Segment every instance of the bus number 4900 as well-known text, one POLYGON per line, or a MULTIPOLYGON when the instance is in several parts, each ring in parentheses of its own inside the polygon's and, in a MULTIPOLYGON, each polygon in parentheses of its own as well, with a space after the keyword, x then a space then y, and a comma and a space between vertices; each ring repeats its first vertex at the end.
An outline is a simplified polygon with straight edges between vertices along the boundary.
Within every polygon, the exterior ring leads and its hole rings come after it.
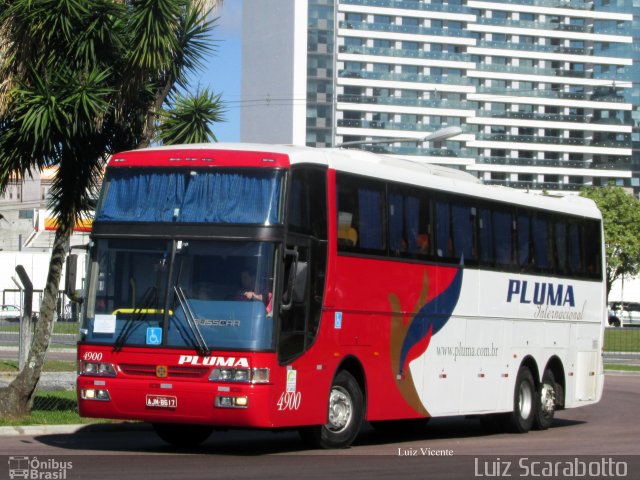
POLYGON ((101 361, 102 359, 102 352, 85 352, 83 356, 83 360, 88 361, 101 361))
POLYGON ((301 392, 283 392, 280 397, 277 403, 278 409, 279 411, 292 410, 298 410, 300 406, 301 400, 301 392))

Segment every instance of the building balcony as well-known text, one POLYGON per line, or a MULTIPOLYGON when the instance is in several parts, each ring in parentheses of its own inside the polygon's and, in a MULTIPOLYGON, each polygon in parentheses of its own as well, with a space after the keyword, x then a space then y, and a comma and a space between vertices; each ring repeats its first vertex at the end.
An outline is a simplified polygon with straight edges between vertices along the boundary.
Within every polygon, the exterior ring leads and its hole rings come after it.
POLYGON ((378 7, 405 10, 430 11, 457 13, 470 13, 471 9, 465 6, 451 5, 426 4, 418 1, 396 0, 341 0, 340 5, 352 5, 368 7, 378 7))
POLYGON ((446 37, 467 38, 471 39, 474 38, 474 33, 466 29, 438 28, 430 28, 406 25, 398 25, 377 23, 357 22, 340 21, 339 28, 352 30, 390 33, 432 36, 446 37))
POLYGON ((470 62, 470 55, 466 54, 459 54, 444 52, 429 52, 421 50, 414 50, 374 47, 352 46, 339 46, 339 53, 358 54, 376 56, 394 57, 399 59, 403 58, 452 61, 463 62, 470 62))
MULTIPOLYGON (((541 167, 575 168, 582 169, 594 169, 593 161, 575 160, 545 159, 529 158, 507 157, 480 157, 476 159, 476 164, 495 165, 524 166, 541 167)), ((619 164, 605 164, 598 165, 598 169, 614 170, 622 168, 619 164)))
POLYGON ((339 94, 337 98, 338 103, 350 103, 370 105, 400 106, 407 107, 432 108, 463 109, 472 112, 477 109, 477 104, 473 102, 448 100, 444 98, 440 99, 428 99, 428 100, 409 98, 395 97, 379 97, 359 95, 353 95, 339 94))
POLYGON ((434 76, 408 73, 395 73, 377 72, 361 70, 359 71, 344 70, 339 72, 338 78, 354 78, 368 80, 379 80, 405 82, 437 84, 452 85, 450 84, 469 86, 473 86, 473 81, 467 77, 447 75, 432 75, 434 76))
POLYGON ((541 144, 554 145, 564 145, 594 147, 617 148, 631 148, 631 141, 630 136, 624 140, 598 140, 583 138, 559 137, 546 136, 524 135, 496 134, 476 133, 476 140, 481 141, 489 141, 513 143, 541 144))
POLYGON ((503 50, 524 51, 567 54, 578 55, 583 55, 587 56, 592 54, 593 49, 583 48, 577 48, 549 45, 541 45, 533 43, 522 43, 504 42, 481 40, 477 43, 477 47, 484 48, 490 48, 503 50))
MULTIPOLYGON (((477 87, 477 93, 492 94, 498 95, 502 98, 501 102, 505 102, 508 97, 536 97, 554 99, 574 100, 597 101, 619 103, 625 103, 625 99, 617 94, 607 95, 603 95, 599 93, 581 93, 565 92, 547 89, 541 90, 533 90, 527 91, 515 89, 511 90, 497 89, 490 87, 477 87)), ((518 103, 516 98, 514 98, 513 103, 518 103)))
MULTIPOLYGON (((519 112, 507 111, 495 112, 479 110, 475 113, 475 117, 496 118, 515 119, 530 120, 562 122, 585 123, 591 122, 593 116, 589 115, 572 115, 556 114, 532 112, 519 112)), ((600 121, 596 123, 607 123, 609 122, 600 121)))
POLYGON ((519 189, 522 190, 537 190, 560 191, 578 191, 587 185, 580 183, 543 182, 514 181, 508 180, 483 180, 484 185, 496 185, 519 189))
POLYGON ((525 5, 541 7, 554 7, 567 8, 579 10, 593 10, 593 1, 579 0, 517 0, 515 1, 507 0, 500 3, 519 5, 525 5))
POLYGON ((478 17, 476 23, 476 24, 483 25, 491 25, 495 26, 527 29, 548 30, 587 33, 593 33, 593 26, 589 25, 575 25, 557 22, 544 22, 532 21, 512 20, 478 17))

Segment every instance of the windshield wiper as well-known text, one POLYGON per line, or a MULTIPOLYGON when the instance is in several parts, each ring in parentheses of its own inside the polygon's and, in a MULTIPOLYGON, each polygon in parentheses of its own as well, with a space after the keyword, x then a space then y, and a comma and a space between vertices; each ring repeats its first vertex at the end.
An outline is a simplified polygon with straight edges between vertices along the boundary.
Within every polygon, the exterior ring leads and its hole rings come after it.
POLYGON ((155 286, 151 286, 146 291, 142 299, 142 307, 134 309, 130 317, 126 320, 123 328, 114 343, 114 351, 120 351, 132 333, 141 325, 137 322, 142 319, 157 298, 157 289, 155 286))
POLYGON ((211 352, 198 326, 192 311, 181 287, 174 286, 175 293, 185 315, 185 318, 190 329, 194 337, 194 347, 200 355, 209 356, 211 352))

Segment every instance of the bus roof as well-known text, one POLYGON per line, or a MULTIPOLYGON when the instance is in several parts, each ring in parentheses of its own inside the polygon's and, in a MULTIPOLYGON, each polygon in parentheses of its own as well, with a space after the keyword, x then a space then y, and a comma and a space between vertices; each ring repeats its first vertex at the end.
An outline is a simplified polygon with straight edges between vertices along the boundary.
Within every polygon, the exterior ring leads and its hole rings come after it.
POLYGON ((286 157, 289 165, 302 164, 313 164, 322 165, 340 171, 407 184, 425 187, 472 197, 554 211, 591 218, 601 218, 600 212, 593 201, 576 195, 559 196, 525 192, 507 187, 483 184, 474 176, 461 170, 420 162, 419 157, 408 157, 377 154, 361 150, 353 150, 341 148, 318 148, 284 145, 277 145, 242 143, 208 143, 154 147, 115 154, 108 165, 119 166, 117 162, 127 158, 136 157, 141 160, 135 163, 137 167, 143 163, 150 166, 155 164, 150 158, 150 152, 179 153, 195 152, 189 164, 195 166, 191 161, 198 157, 195 151, 201 152, 203 158, 207 156, 206 150, 212 153, 226 151, 256 153, 271 155, 277 159, 274 166, 284 166, 281 160, 286 157))

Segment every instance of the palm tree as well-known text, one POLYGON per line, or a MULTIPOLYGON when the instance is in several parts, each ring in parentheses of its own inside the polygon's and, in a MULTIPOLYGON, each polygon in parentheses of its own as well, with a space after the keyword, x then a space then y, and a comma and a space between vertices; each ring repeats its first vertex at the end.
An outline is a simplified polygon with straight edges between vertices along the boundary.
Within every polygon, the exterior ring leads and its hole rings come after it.
MULTIPOLYGON (((197 0, 0 0, 0 192, 4 191, 11 177, 23 178, 47 166, 58 165, 52 188, 51 206, 58 222, 40 314, 25 367, 9 386, 0 390, 0 416, 23 416, 30 411, 49 343, 63 266, 69 247, 69 239, 76 221, 86 215, 96 194, 102 167, 109 155, 117 151, 148 145, 153 139, 164 109, 171 109, 171 103, 179 100, 176 109, 202 134, 191 141, 207 141, 213 137, 210 131, 196 124, 221 119, 220 98, 206 91, 199 93, 198 115, 184 116, 184 109, 189 107, 176 92, 187 87, 187 73, 200 67, 200 61, 213 49, 209 37, 214 25, 211 9, 221 2, 197 0)), ((181 130, 175 126, 162 136, 165 144, 177 139, 170 133, 181 130)))

